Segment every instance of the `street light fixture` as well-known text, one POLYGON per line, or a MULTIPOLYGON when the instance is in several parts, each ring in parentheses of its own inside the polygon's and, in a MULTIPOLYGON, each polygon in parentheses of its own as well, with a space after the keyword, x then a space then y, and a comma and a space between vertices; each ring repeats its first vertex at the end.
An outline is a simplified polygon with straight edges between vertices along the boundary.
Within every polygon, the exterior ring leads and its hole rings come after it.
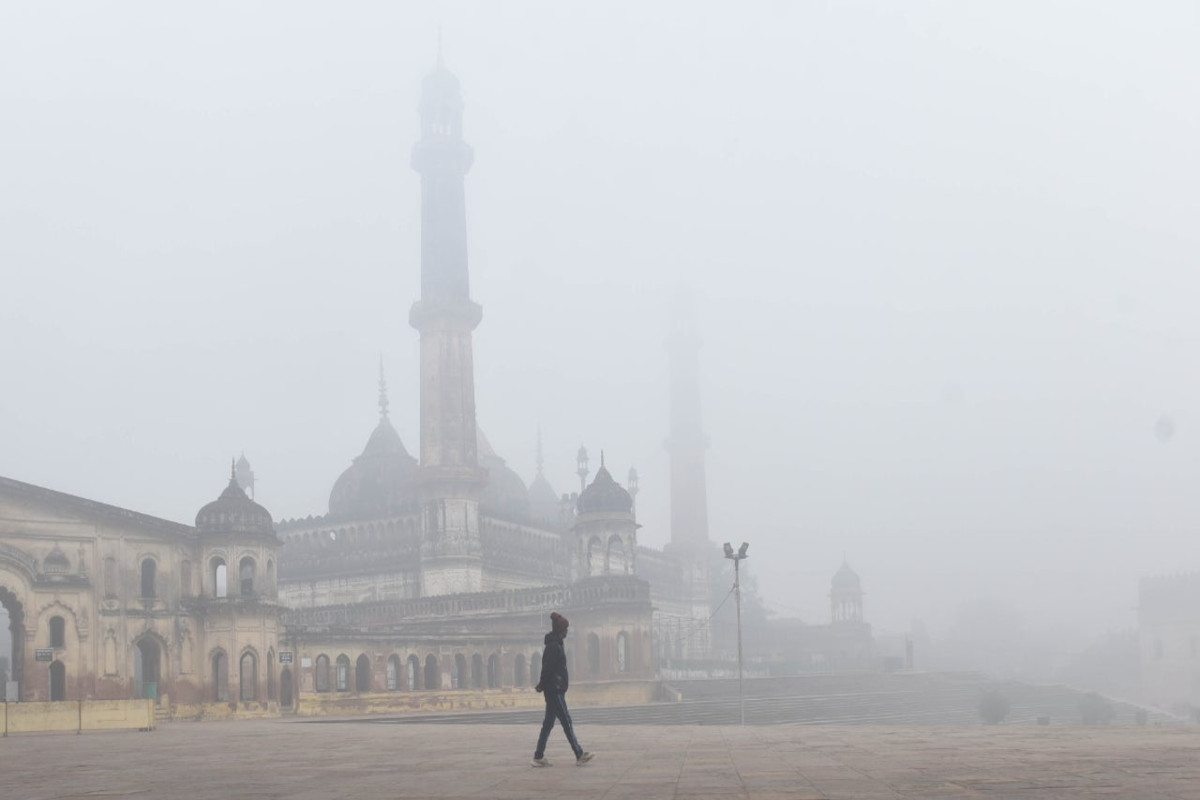
POLYGON ((735 570, 735 577, 734 588, 737 611, 738 668, 739 694, 739 701, 741 720, 741 724, 745 725, 742 634, 740 587, 740 574, 739 565, 741 560, 747 558, 748 543, 743 542, 735 554, 730 543, 726 542, 723 546, 724 552, 724 557, 733 561, 735 570))

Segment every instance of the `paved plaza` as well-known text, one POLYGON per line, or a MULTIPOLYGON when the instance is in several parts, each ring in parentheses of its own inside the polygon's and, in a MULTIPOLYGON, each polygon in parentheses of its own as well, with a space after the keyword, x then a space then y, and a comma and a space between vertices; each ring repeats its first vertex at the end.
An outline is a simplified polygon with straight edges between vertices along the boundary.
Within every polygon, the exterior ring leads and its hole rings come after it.
POLYGON ((291 720, 170 724, 148 733, 27 734, 0 739, 0 798, 7 800, 65 800, 69 798, 287 798, 291 800, 399 798, 639 798, 862 798, 1200 798, 1200 727, 1105 727, 972 726, 942 727, 804 725, 720 726, 692 725, 580 725, 581 740, 598 758, 586 767, 576 767, 557 728, 547 755, 557 763, 546 770, 527 766, 538 729, 513 725, 368 724, 360 721, 314 722, 291 720))

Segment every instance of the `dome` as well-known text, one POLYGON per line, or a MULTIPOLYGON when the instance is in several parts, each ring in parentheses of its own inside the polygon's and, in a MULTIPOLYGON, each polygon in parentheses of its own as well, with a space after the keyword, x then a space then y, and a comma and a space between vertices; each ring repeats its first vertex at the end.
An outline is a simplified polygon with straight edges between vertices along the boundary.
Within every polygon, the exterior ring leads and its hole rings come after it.
POLYGON ((508 467, 504 459, 498 456, 481 430, 477 426, 477 447, 480 466, 487 470, 487 482, 480 497, 480 506, 483 511, 507 517, 527 518, 530 513, 530 497, 522 479, 515 471, 508 467))
POLYGON ((330 494, 329 513, 331 517, 354 518, 378 517, 394 513, 416 498, 418 470, 417 461, 406 450, 397 432, 388 419, 385 412, 370 437, 363 451, 338 478, 330 494))
POLYGON ((578 498, 578 509, 581 514, 592 513, 631 513, 633 502, 632 497, 626 489, 617 484, 603 464, 603 461, 593 481, 578 498))
POLYGON ((558 517, 559 500, 558 496, 543 475, 539 472, 529 487, 528 495, 531 512, 535 518, 546 520, 554 520, 558 517))
POLYGON ((205 505, 196 515, 196 527, 199 533, 227 533, 275 536, 271 514, 263 507, 250 499, 238 484, 236 474, 231 474, 229 483, 218 499, 205 505))
POLYGON ((44 572, 48 574, 64 574, 68 572, 70 568, 70 563, 68 558, 56 543, 53 550, 48 554, 44 560, 43 565, 44 572))
POLYGON ((861 584, 859 576, 850 567, 845 560, 842 565, 832 579, 832 589, 836 591, 861 591, 861 584))

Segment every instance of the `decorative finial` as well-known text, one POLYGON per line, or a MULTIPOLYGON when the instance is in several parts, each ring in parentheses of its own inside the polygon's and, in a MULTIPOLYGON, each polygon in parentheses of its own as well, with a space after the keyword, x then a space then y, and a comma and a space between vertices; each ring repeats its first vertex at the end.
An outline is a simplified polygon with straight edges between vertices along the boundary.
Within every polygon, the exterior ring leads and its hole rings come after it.
POLYGON ((543 477, 543 468, 544 464, 543 449, 542 432, 539 424, 537 431, 537 452, 536 456, 537 474, 539 477, 543 477))
POLYGON ((602 469, 605 468, 605 454, 603 449, 602 448, 601 455, 601 465, 600 465, 602 469))
POLYGON ((231 476, 230 474, 231 481, 236 481, 236 458, 231 458, 231 476))
POLYGON ((379 397, 378 402, 381 418, 387 418, 389 403, 387 395, 387 388, 384 371, 383 358, 381 354, 379 364, 379 397))

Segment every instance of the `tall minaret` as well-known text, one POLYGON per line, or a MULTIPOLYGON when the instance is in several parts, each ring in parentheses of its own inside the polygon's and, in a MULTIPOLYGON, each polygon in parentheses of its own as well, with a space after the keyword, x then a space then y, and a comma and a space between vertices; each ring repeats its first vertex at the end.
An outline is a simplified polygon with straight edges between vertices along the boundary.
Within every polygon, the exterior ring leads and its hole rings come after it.
POLYGON ((422 178, 421 299, 412 306, 409 323, 420 332, 421 378, 420 397, 420 455, 423 519, 421 592, 425 596, 482 590, 482 552, 479 534, 478 499, 484 475, 478 464, 473 370, 472 333, 483 317, 481 307, 469 298, 464 178, 473 161, 473 150, 462 138, 463 104, 458 79, 445 68, 439 51, 437 67, 423 81, 420 105, 421 137, 412 151, 412 165, 422 178))
POLYGON ((677 297, 674 318, 674 329, 668 341, 670 372, 670 435, 666 445, 670 458, 671 544, 680 547, 708 544, 708 524, 705 455, 709 441, 703 430, 701 415, 698 358, 700 341, 696 331, 693 299, 689 291, 681 289, 677 297))

